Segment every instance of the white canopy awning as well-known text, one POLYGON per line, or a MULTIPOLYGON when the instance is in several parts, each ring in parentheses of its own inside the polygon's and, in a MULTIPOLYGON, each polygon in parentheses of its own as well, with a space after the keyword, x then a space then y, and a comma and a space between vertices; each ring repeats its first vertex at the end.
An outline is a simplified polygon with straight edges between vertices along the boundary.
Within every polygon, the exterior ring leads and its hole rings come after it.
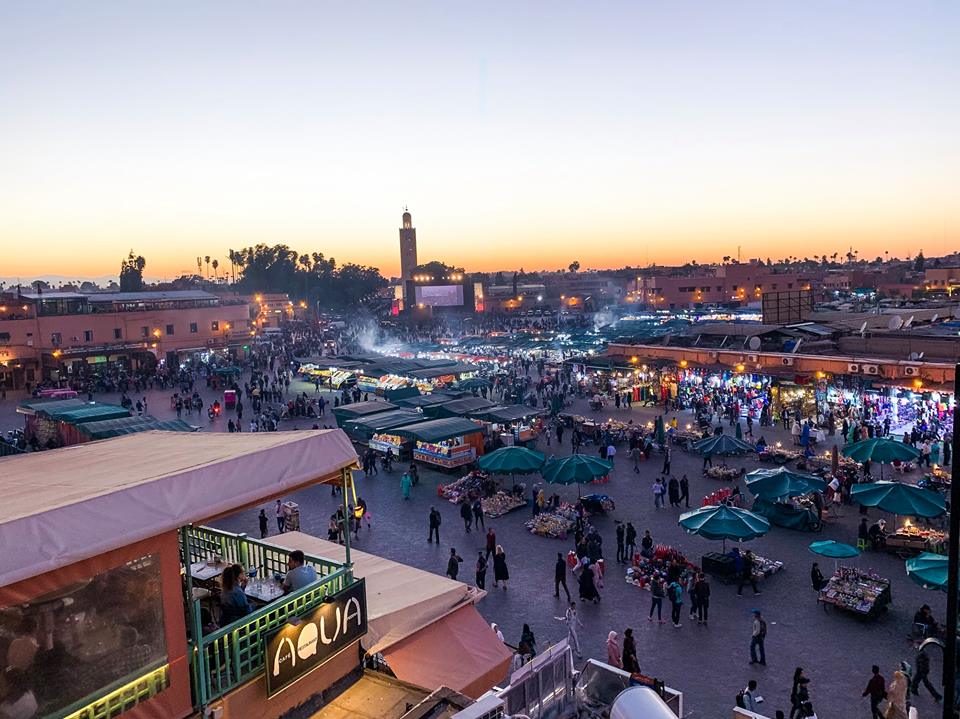
POLYGON ((356 462, 358 456, 346 435, 340 430, 249 433, 197 433, 149 432, 0 459, 0 548, 0 587, 48 572, 72 563, 268 499, 329 476, 356 462))

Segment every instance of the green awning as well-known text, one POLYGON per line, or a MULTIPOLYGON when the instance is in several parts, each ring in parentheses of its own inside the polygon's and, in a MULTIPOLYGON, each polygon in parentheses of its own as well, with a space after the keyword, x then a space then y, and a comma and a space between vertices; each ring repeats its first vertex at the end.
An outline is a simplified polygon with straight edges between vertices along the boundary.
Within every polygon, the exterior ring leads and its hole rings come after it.
POLYGON ((336 419, 338 427, 342 428, 345 422, 349 420, 386 411, 397 409, 397 405, 380 400, 372 400, 370 401, 353 403, 334 408, 332 411, 336 419))
POLYGON ((548 411, 542 408, 535 408, 525 405, 510 405, 508 406, 496 406, 468 414, 470 418, 482 420, 488 422, 494 422, 503 424, 527 418, 544 414, 548 411))
POLYGON ((423 442, 437 442, 473 433, 482 431, 482 427, 476 423, 460 417, 437 419, 394 428, 390 432, 399 436, 423 442))
POLYGON ((41 410, 40 414, 46 418, 72 424, 78 424, 96 421, 122 418, 131 416, 129 410, 119 406, 114 405, 90 403, 79 407, 64 408, 58 411, 41 410))
POLYGON ((90 422, 78 425, 77 429, 83 434, 94 440, 104 439, 134 433, 157 430, 166 431, 180 431, 187 432, 194 431, 194 427, 182 420, 174 419, 164 421, 148 415, 90 422))
POLYGON ((405 407, 426 407, 446 403, 461 397, 463 393, 459 392, 454 393, 448 392, 442 393, 435 393, 413 397, 408 397, 396 401, 396 404, 405 407))
POLYGON ((367 440, 374 434, 398 427, 412 424, 423 419, 422 415, 414 409, 406 408, 402 408, 377 414, 346 420, 343 424, 343 430, 352 437, 363 440, 367 440))
POLYGON ((465 398, 453 400, 445 403, 424 407, 423 411, 426 416, 433 418, 456 417, 465 417, 474 412, 483 411, 495 406, 495 402, 478 397, 465 397, 465 398))
POLYGON ((37 398, 21 401, 17 407, 17 412, 23 414, 33 415, 41 411, 51 411, 86 406, 88 403, 78 398, 64 399, 50 399, 37 398))

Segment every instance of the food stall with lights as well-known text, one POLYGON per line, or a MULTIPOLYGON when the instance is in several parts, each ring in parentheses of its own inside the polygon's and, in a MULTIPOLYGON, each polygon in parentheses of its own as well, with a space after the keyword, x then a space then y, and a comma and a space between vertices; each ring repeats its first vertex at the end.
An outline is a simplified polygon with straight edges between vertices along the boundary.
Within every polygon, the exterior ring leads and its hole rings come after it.
POLYGON ((332 408, 332 412, 334 416, 338 427, 342 428, 347 421, 369 416, 375 414, 398 409, 397 405, 380 400, 370 400, 372 401, 356 402, 332 408))
POLYGON ((533 408, 527 405, 511 405, 507 406, 494 406, 489 408, 468 413, 469 418, 489 424, 489 430, 492 435, 499 438, 502 445, 520 445, 536 440, 542 427, 542 421, 538 418, 547 412, 541 408, 533 408))
POLYGON ((390 430, 396 427, 412 424, 425 419, 419 412, 411 408, 397 408, 395 409, 351 418, 344 421, 342 428, 352 440, 361 443, 367 443, 370 448, 384 453, 388 450, 397 457, 400 448, 388 440, 384 446, 381 441, 373 441, 377 435, 388 434, 390 430))
POLYGON ((487 410, 495 406, 495 402, 479 397, 467 396, 462 398, 422 407, 421 410, 426 417, 433 419, 456 417, 467 417, 473 414, 487 410))
POLYGON ((414 460, 445 469, 453 468, 470 464, 483 454, 484 446, 484 429, 480 424, 464 418, 450 417, 412 424, 391 429, 390 434, 415 442, 412 451, 414 460))

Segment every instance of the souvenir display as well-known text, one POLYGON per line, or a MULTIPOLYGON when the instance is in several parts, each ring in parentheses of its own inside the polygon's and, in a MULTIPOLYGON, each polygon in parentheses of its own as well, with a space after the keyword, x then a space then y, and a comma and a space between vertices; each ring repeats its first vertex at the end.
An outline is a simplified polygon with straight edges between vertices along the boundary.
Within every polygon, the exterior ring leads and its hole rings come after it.
POLYGON ((714 479, 726 481, 731 481, 739 477, 744 474, 744 469, 739 469, 722 465, 718 465, 709 468, 704 471, 705 476, 714 479))
POLYGON ((840 566, 820 593, 819 601, 832 604, 842 609, 865 616, 874 616, 891 602, 890 581, 871 572, 866 572, 855 567, 840 566))
POLYGON ((545 537, 565 539, 576 523, 576 510, 570 505, 564 504, 554 510, 542 512, 528 520, 525 525, 531 533, 545 537))
POLYGON ((504 515, 516 509, 526 506, 526 502, 523 498, 511 493, 499 491, 491 496, 487 497, 481 499, 481 504, 485 515, 492 518, 504 515))

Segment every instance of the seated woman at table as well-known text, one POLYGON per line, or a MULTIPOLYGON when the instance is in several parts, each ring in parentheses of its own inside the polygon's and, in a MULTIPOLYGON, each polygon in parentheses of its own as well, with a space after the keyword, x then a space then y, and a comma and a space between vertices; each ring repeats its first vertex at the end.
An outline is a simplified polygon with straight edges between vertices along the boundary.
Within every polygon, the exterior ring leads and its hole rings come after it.
POLYGON ((874 524, 869 527, 868 532, 869 538, 872 544, 873 549, 878 549, 884 546, 886 541, 885 520, 881 518, 877 520, 874 524))
POLYGON ((253 610, 244 592, 241 582, 244 575, 242 569, 239 565, 230 565, 224 571, 221 578, 221 612, 220 625, 225 626, 238 620, 253 610))

